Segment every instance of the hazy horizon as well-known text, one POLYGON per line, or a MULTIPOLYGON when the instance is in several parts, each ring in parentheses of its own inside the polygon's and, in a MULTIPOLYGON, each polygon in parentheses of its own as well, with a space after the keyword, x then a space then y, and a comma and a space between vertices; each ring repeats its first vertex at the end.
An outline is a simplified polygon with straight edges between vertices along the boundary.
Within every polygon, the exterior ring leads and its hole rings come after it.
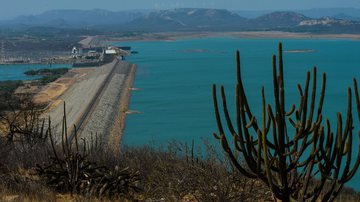
POLYGON ((360 8, 360 1, 356 0, 347 0, 343 1, 333 0, 320 0, 315 2, 311 0, 296 1, 280 0, 267 1, 259 0, 200 0, 196 1, 190 0, 125 0, 121 1, 115 0, 105 0, 101 1, 89 0, 79 0, 75 1, 71 0, 64 0, 60 1, 54 0, 34 0, 30 1, 18 0, 13 0, 2 4, 0 8, 0 20, 9 20, 21 15, 36 15, 50 10, 65 9, 78 9, 82 10, 103 9, 113 11, 118 11, 144 9, 155 10, 177 8, 213 8, 226 9, 234 11, 253 11, 276 10, 303 10, 319 8, 360 8))

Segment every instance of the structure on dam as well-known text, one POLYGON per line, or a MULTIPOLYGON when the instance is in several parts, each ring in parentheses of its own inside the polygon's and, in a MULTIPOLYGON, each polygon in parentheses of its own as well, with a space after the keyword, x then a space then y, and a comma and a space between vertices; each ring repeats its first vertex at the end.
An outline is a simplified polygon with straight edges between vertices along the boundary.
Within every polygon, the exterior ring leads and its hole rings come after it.
POLYGON ((131 52, 126 47, 126 50, 125 50, 115 46, 99 46, 95 47, 79 48, 73 47, 72 52, 72 56, 75 60, 74 64, 73 62, 73 67, 94 67, 103 65, 112 61, 116 58, 121 59, 125 56, 129 55, 131 52))

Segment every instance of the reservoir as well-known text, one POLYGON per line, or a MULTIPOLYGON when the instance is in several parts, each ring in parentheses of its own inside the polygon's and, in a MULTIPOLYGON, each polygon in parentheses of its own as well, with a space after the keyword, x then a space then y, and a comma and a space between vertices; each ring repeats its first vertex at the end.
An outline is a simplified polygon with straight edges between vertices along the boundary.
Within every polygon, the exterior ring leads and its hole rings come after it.
MULTIPOLYGON (((252 112, 260 119, 261 113, 261 87, 264 86, 267 99, 271 105, 273 99, 272 70, 271 54, 277 54, 277 46, 280 39, 249 39, 227 38, 204 38, 200 39, 182 39, 174 41, 157 41, 121 42, 116 45, 129 46, 140 53, 125 58, 129 61, 138 65, 137 73, 134 85, 138 90, 132 92, 130 104, 130 109, 141 113, 127 115, 126 126, 123 138, 123 145, 136 146, 147 144, 158 145, 174 140, 189 142, 194 141, 196 145, 201 145, 203 140, 206 139, 220 147, 218 142, 213 139, 212 132, 217 132, 211 93, 212 84, 224 85, 231 114, 235 118, 234 110, 236 70, 235 51, 240 49, 243 81, 252 112)), ((299 103, 299 96, 296 86, 297 82, 304 86, 306 72, 317 66, 318 72, 318 93, 321 89, 321 74, 326 71, 327 77, 326 93, 323 110, 323 114, 331 120, 335 129, 336 112, 341 112, 345 116, 347 104, 347 88, 352 86, 354 77, 360 82, 360 57, 358 57, 360 50, 360 41, 355 40, 329 39, 284 39, 283 43, 284 55, 284 68, 286 103, 290 106, 299 103)), ((353 108, 354 122, 355 129, 353 147, 353 157, 358 152, 358 138, 355 134, 359 131, 360 127, 355 108, 353 108)), ((347 185, 354 187, 360 180, 360 171, 347 185)))

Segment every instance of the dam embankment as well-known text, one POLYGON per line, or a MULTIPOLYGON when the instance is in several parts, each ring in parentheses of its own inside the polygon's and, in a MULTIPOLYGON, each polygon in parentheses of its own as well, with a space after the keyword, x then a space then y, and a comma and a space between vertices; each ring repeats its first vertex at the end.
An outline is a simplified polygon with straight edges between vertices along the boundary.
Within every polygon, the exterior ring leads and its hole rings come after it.
POLYGON ((132 64, 122 61, 116 59, 111 63, 99 67, 85 75, 79 76, 76 80, 57 100, 57 106, 53 106, 51 111, 46 114, 51 117, 52 125, 52 131, 56 134, 55 138, 57 142, 61 142, 61 135, 64 112, 66 115, 67 130, 71 141, 74 137, 74 124, 77 128, 77 135, 78 139, 83 138, 89 141, 96 135, 99 142, 103 144, 111 144, 112 148, 118 148, 125 124, 125 115, 127 110, 130 94, 130 90, 135 76, 136 66, 132 64), (66 103, 65 112, 64 105, 60 103, 66 103))

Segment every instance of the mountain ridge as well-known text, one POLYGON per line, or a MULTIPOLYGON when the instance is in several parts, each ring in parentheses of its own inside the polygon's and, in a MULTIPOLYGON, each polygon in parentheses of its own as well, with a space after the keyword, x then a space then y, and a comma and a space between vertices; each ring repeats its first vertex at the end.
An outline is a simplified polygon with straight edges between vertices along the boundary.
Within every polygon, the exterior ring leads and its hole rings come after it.
MULTIPOLYGON (((20 16, 12 20, 0 23, 2 27, 6 26, 31 27, 46 27, 96 29, 103 29, 119 31, 139 31, 152 32, 157 31, 161 32, 172 31, 241 31, 272 30, 301 32, 305 30, 309 32, 321 32, 325 30, 329 32, 338 32, 342 30, 345 32, 360 32, 360 25, 355 16, 351 16, 346 13, 340 13, 335 17, 321 16, 321 18, 310 17, 300 12, 288 11, 277 11, 269 13, 253 18, 247 18, 240 16, 237 12, 224 9, 188 8, 178 8, 174 9, 160 10, 153 11, 149 10, 143 11, 111 11, 99 9, 87 10, 66 9, 64 10, 53 10, 37 15, 20 16)), ((352 14, 356 14, 357 9, 353 10, 352 14)))
POLYGON ((225 27, 233 26, 237 27, 240 23, 244 23, 247 19, 240 16, 235 13, 229 11, 224 9, 210 9, 188 8, 182 8, 176 9, 163 10, 152 12, 145 16, 139 18, 127 23, 126 26, 135 29, 162 30, 166 30, 170 28, 180 31, 180 30, 187 31, 193 30, 216 29, 222 29, 225 27))

